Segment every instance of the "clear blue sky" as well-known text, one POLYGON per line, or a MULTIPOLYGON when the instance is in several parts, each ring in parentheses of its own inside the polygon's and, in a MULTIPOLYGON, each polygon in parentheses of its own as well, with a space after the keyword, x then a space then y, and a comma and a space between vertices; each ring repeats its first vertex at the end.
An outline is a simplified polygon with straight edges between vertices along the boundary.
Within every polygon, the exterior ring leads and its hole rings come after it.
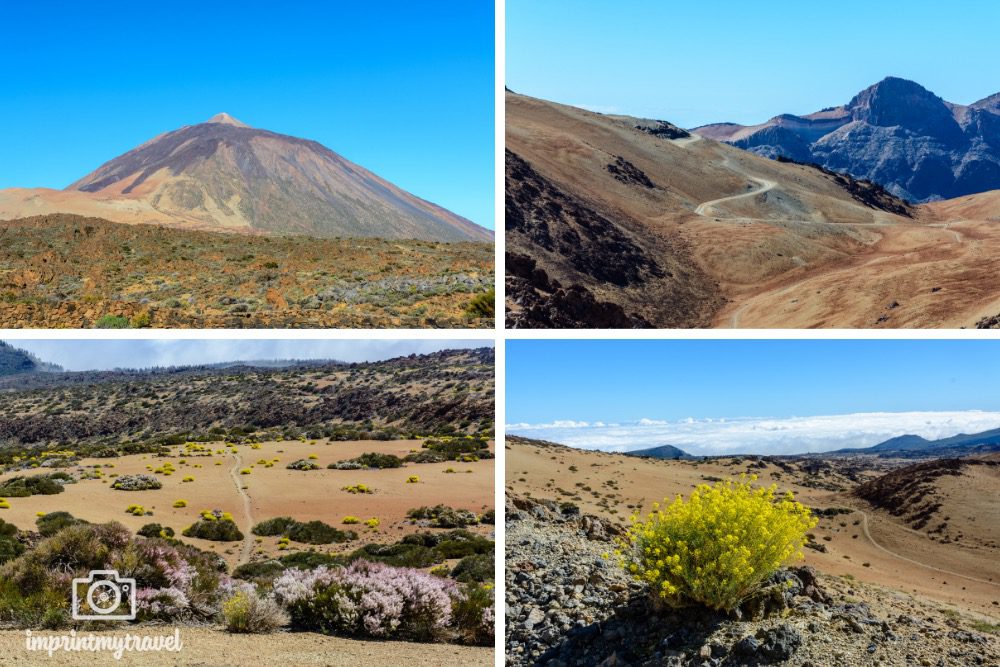
POLYGON ((221 2, 178 0, 162 3, 30 1, 3 3, 0 33, 0 187, 64 187, 106 161, 167 130, 201 122, 223 111, 253 126, 315 140, 411 192, 493 229, 494 81, 494 3, 470 0, 331 2, 317 0, 221 2))
POLYGON ((506 346, 506 423, 548 423, 556 420, 625 421, 644 419, 680 420, 688 418, 784 417, 872 412, 975 410, 1000 410, 1000 395, 995 386, 1000 373, 1000 341, 816 341, 794 340, 758 341, 567 341, 510 340, 506 346))
POLYGON ((997 31, 1000 24, 1000 3, 990 0, 909 0, 812 2, 773 0, 767 2, 683 0, 547 0, 508 0, 506 4, 506 84, 516 92, 602 111, 660 118, 688 127, 719 121, 758 123, 780 113, 805 113, 848 102, 855 93, 889 75, 912 79, 949 101, 968 104, 1000 91, 1000 58, 997 54, 997 31))
POLYGON ((228 362, 242 360, 301 359, 329 359, 351 362, 382 360, 416 353, 421 354, 447 349, 493 347, 493 341, 467 340, 279 340, 255 339, 231 340, 221 339, 199 340, 169 339, 115 340, 38 340, 6 339, 9 344, 29 351, 44 361, 61 365, 67 370, 105 370, 119 367, 134 368, 228 362))

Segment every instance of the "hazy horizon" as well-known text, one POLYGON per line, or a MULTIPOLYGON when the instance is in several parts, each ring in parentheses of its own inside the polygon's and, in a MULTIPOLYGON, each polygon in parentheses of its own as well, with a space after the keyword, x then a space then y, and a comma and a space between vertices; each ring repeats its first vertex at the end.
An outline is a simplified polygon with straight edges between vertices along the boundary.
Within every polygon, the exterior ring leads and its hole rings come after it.
POLYGON ((100 340, 32 340, 4 339, 8 344, 32 353, 42 361, 56 364, 68 371, 111 370, 118 368, 144 368, 225 363, 244 361, 297 360, 331 360, 347 362, 377 361, 415 354, 425 354, 448 349, 465 349, 495 346, 492 340, 303 340, 231 339, 186 340, 182 339, 100 340))
POLYGON ((512 340, 507 342, 506 422, 511 433, 583 447, 609 449, 641 449, 670 443, 695 454, 743 451, 786 453, 869 446, 910 432, 930 439, 1000 427, 1000 399, 992 380, 1000 374, 1000 355, 993 340, 792 339, 746 340, 649 340, 512 340))
POLYGON ((509 434, 554 442, 573 447, 613 452, 626 452, 673 444, 691 455, 714 456, 737 454, 785 455, 829 452, 837 449, 871 447, 894 437, 911 434, 934 440, 965 433, 976 433, 1000 427, 1000 412, 966 411, 875 413, 859 413, 781 418, 749 417, 686 419, 676 421, 645 419, 629 422, 578 422, 563 420, 537 424, 515 423, 505 425, 509 434))

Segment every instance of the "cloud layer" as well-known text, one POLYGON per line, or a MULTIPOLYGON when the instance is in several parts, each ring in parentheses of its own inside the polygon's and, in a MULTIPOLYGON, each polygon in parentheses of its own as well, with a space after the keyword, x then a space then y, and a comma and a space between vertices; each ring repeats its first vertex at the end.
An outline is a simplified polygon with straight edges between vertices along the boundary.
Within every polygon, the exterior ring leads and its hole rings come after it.
POLYGON ((961 433, 974 433, 1000 427, 1000 412, 955 411, 951 412, 883 412, 783 418, 688 419, 677 421, 646 419, 625 423, 559 421, 543 424, 507 424, 507 433, 552 441, 579 448, 622 452, 672 444, 694 455, 719 455, 740 453, 787 454, 828 451, 847 447, 868 447, 898 435, 915 434, 930 439, 947 437, 961 433))

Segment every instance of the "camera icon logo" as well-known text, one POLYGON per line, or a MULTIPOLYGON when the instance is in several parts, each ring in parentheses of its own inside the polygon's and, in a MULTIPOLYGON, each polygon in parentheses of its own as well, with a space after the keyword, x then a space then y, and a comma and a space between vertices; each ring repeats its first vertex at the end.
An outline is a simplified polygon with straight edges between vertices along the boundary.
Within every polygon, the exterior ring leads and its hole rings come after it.
POLYGON ((135 620, 137 611, 136 598, 136 587, 134 579, 120 577, 116 570, 95 570, 90 572, 86 578, 75 578, 72 582, 72 606, 71 615, 74 620, 135 620))

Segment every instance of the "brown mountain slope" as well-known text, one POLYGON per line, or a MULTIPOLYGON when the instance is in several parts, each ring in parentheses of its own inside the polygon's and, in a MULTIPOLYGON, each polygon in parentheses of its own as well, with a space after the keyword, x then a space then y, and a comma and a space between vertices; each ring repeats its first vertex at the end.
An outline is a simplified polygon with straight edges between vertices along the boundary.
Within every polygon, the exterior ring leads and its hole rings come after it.
POLYGON ((61 192, 41 189, 0 191, 0 216, 7 219, 56 212, 99 216, 118 222, 148 222, 218 230, 310 235, 321 237, 371 237, 449 241, 471 240, 490 241, 491 232, 438 206, 410 194, 317 143, 250 127, 221 113, 206 122, 162 134, 107 163, 61 192))
POLYGON ((918 531, 922 531, 944 543, 956 543, 967 548, 1000 549, 1000 505, 991 501, 1000 486, 1000 457, 992 456, 985 458, 955 458, 931 460, 896 470, 860 485, 853 491, 856 496, 866 501, 874 508, 885 511, 901 524, 918 531))
POLYGON ((1000 305, 999 260, 989 249, 1000 243, 996 230, 977 222, 963 223, 959 232, 933 208, 905 208, 900 200, 872 195, 871 186, 806 165, 769 160, 713 140, 652 129, 674 127, 662 122, 599 114, 507 92, 506 216, 508 324, 518 327, 584 326, 906 327, 967 326, 1000 305))

